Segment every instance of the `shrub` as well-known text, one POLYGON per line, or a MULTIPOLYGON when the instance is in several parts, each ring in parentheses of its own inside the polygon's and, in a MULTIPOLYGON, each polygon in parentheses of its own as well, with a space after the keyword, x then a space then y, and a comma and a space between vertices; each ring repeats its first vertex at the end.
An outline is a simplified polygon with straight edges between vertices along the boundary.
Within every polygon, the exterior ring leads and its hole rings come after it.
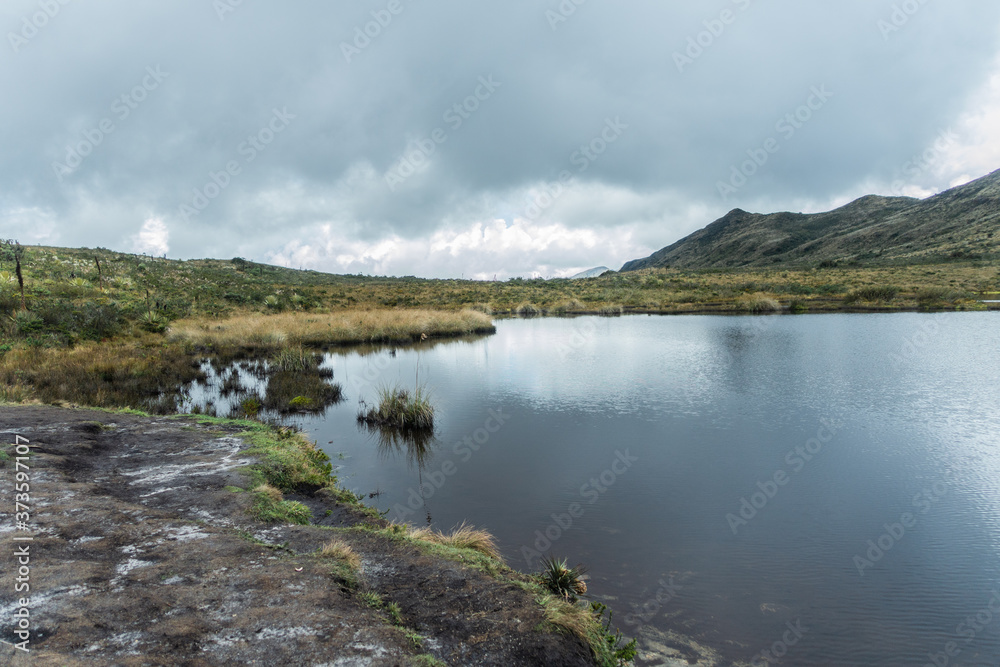
POLYGON ((12 320, 15 334, 20 336, 27 337, 34 333, 39 333, 45 329, 45 322, 39 315, 31 311, 22 310, 14 314, 11 319, 12 320))

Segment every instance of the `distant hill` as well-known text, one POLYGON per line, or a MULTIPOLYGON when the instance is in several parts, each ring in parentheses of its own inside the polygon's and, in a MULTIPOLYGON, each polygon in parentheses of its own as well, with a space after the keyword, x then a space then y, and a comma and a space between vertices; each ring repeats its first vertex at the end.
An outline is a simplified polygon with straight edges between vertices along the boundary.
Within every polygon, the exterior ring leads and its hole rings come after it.
POLYGON ((571 280, 589 278, 597 277, 610 270, 608 267, 601 266, 578 273, 570 277, 571 280))
POLYGON ((866 196, 833 211, 815 214, 788 213, 756 214, 736 209, 704 228, 645 258, 627 262, 620 270, 627 271, 658 267, 707 268, 812 264, 830 262, 872 265, 944 261, 952 259, 1000 259, 1000 174, 999 170, 982 178, 923 200, 906 197, 866 196))

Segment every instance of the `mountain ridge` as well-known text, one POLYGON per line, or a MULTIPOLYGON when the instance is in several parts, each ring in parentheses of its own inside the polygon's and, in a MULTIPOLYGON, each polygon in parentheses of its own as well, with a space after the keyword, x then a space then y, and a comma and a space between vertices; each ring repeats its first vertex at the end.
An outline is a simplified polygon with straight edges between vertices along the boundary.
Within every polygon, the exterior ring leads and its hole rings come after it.
POLYGON ((794 266, 820 262, 871 265, 895 263, 918 263, 956 259, 992 259, 1000 256, 1000 169, 983 177, 924 199, 866 195, 834 210, 812 214, 781 212, 766 214, 751 213, 737 208, 703 228, 648 256, 625 263, 620 271, 667 267, 695 269, 785 265, 794 266))

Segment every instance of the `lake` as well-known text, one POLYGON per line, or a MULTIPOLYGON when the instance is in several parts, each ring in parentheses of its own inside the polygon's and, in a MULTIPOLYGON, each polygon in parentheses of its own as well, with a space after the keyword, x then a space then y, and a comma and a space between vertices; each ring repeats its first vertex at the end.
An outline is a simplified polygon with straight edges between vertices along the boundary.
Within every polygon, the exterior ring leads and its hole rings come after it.
POLYGON ((397 520, 448 529, 464 521, 494 533, 512 567, 534 571, 540 555, 557 555, 588 567, 590 592, 614 610, 616 623, 650 652, 636 664, 664 664, 665 646, 721 664, 868 665, 1000 665, 1000 320, 996 313, 905 313, 748 317, 692 316, 500 320, 495 336, 408 349, 332 353, 326 359, 349 399, 318 416, 295 419, 332 457, 343 485, 362 494, 379 493, 367 501, 397 520), (376 386, 397 382, 411 388, 417 381, 431 391, 437 410, 436 436, 423 454, 381 442, 355 424, 359 399, 373 400, 376 386))

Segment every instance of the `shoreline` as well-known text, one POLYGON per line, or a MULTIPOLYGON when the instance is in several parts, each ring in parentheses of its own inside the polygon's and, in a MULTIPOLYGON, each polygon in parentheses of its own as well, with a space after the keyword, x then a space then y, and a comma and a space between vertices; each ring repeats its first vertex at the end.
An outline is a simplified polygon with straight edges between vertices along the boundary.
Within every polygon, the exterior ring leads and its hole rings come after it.
MULTIPOLYGON (((515 571, 492 555, 452 543, 447 535, 415 532, 384 520, 352 494, 336 487, 323 454, 301 435, 257 423, 184 415, 156 417, 129 411, 0 405, 0 427, 11 444, 17 435, 30 441, 31 511, 31 603, 32 653, 21 659, 16 651, 10 664, 82 664, 83 657, 131 665, 131 658, 169 656, 214 664, 261 659, 306 662, 351 656, 377 664, 536 664, 587 665, 610 664, 600 652, 595 622, 582 634, 558 630, 572 609, 544 591, 533 577, 515 571), (263 501, 280 512, 304 507, 312 520, 262 522, 253 518, 263 501), (255 485, 261 481, 284 485, 284 490, 255 485)), ((0 639, 13 643, 14 580, 13 571, 0 576, 0 639)), ((14 494, 14 466, 6 446, 0 465, 0 494, 14 494)), ((14 534, 13 514, 0 511, 0 534, 14 534)), ((0 656, 14 650, 4 644, 0 656)))

